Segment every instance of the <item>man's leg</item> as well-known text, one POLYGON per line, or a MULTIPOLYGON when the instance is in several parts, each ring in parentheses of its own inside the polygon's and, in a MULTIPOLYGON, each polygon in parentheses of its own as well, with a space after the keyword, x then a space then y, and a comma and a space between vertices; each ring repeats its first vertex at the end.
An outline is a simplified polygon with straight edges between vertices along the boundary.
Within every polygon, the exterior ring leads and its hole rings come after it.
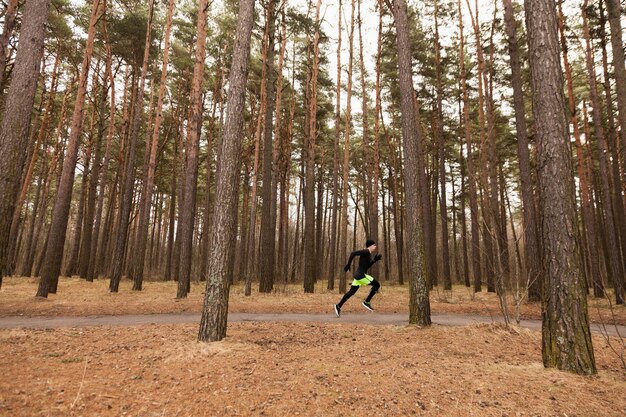
POLYGON ((357 292, 359 288, 359 286, 351 286, 351 287, 347 293, 346 291, 346 293, 341 300, 337 305, 338 308, 341 308, 345 302, 357 292))
POLYGON ((380 287, 380 283, 375 279, 373 279, 373 280, 369 285, 373 286, 372 287, 368 296, 365 301, 365 302, 369 303, 378 291, 380 287))

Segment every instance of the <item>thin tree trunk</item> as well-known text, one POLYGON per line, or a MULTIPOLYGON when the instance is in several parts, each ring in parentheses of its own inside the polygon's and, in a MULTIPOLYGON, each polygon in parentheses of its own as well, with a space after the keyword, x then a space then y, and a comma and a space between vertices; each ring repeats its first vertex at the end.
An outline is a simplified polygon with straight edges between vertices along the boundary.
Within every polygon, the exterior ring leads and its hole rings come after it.
POLYGON ((463 118, 465 129, 465 136, 467 159, 466 157, 467 167, 468 189, 470 204, 471 226, 471 240, 472 252, 471 250, 474 292, 480 292, 482 289, 482 272, 481 259, 478 215, 477 192, 474 164, 474 157, 472 153, 471 129, 469 113, 469 98, 468 98, 465 63, 465 51, 463 31, 463 23, 461 7, 461 2, 459 0, 458 5, 460 36, 461 87, 463 98, 463 118))
POLYGON ((620 0, 606 0, 609 20, 613 60, 615 83, 616 81, 616 95, 618 107, 618 120, 620 128, 621 153, 622 169, 622 175, 626 175, 626 78, 626 68, 624 46, 621 22, 621 4, 620 0))
POLYGON ((192 82, 189 124, 186 147, 186 163, 183 200, 182 201, 180 218, 181 228, 180 266, 179 266, 177 298, 185 298, 190 290, 190 276, 191 272, 194 226, 196 207, 199 144, 202 124, 202 105, 203 85, 206 49, 208 0, 200 0, 198 4, 197 35, 194 70, 192 82))
POLYGON ((94 45, 96 25, 100 15, 101 0, 97 0, 93 3, 89 27, 86 47, 80 72, 77 95, 75 101, 71 127, 71 133, 64 161, 63 168, 52 215, 52 220, 46 249, 42 275, 37 293, 37 297, 47 297, 49 292, 56 293, 63 255, 74 181, 74 174, 83 127, 83 114, 89 71, 94 45))
MULTIPOLYGON (((365 179, 365 184, 364 200, 370 202, 366 204, 368 227, 366 231, 368 234, 367 238, 372 239, 380 245, 378 231, 379 227, 378 223, 378 171, 377 167, 378 155, 376 155, 378 142, 376 137, 374 149, 370 149, 369 128, 369 116, 367 100, 368 98, 367 85, 363 49, 363 41, 361 11, 361 0, 358 0, 358 5, 357 16, 359 36, 359 55, 362 103, 362 123, 363 129, 362 138, 364 151, 365 165, 364 175, 365 179)), ((372 275, 376 277, 379 273, 378 263, 371 270, 372 275)))
POLYGON ((527 273, 526 277, 528 290, 528 301, 539 301, 541 297, 540 250, 537 235, 537 219, 535 199, 532 186, 530 159, 525 111, 524 95, 522 87, 521 65, 517 35, 517 23, 514 17, 513 8, 511 0, 503 0, 504 6, 504 18, 508 42, 514 99, 516 134, 517 140, 520 175, 523 219, 525 264, 527 273))
POLYGON ((333 197, 332 206, 332 216, 330 234, 331 238, 330 243, 330 254, 327 273, 328 279, 327 289, 333 290, 335 286, 335 280, 340 270, 337 259, 338 249, 338 241, 337 237, 338 231, 338 201, 339 189, 338 185, 339 169, 339 143, 341 135, 341 57, 342 31, 342 0, 339 0, 338 8, 337 33, 338 38, 337 43, 337 75, 337 79, 335 97, 335 112, 334 135, 332 181, 332 193, 333 197))
POLYGON ((144 93, 150 54, 151 35, 154 11, 154 0, 150 0, 148 7, 148 16, 143 61, 136 99, 135 100, 132 121, 130 126, 129 135, 127 159, 125 162, 125 176, 123 185, 120 190, 122 198, 120 202, 119 217, 118 222, 119 226, 116 236, 114 254, 112 261, 112 269, 109 290, 114 293, 119 291, 119 285, 122 276, 125 256, 128 240, 129 233, 128 229, 134 193, 135 167, 135 162, 137 143, 139 139, 140 130, 143 113, 144 93))
MULTIPOLYGON (((134 251, 135 257, 134 256, 133 290, 141 291, 143 283, 148 229, 149 223, 150 205, 154 188, 154 182, 156 167, 156 159, 162 119, 163 106, 168 72, 169 55, 171 30, 175 4, 175 0, 169 0, 167 19, 164 41, 163 58, 162 62, 160 83, 154 125, 152 132, 151 142, 149 147, 147 171, 144 171, 144 186, 139 207, 139 222, 137 238, 137 246, 134 251)), ((147 144, 150 142, 146 140, 147 144)))
POLYGON ((613 181, 612 194, 615 217, 619 230, 622 258, 622 268, 626 270, 626 221, 624 203, 622 192, 623 188, 623 183, 620 172, 620 135, 615 126, 613 102, 608 64, 608 59, 605 28, 606 20, 603 6, 604 2, 600 0, 599 5, 599 32, 602 55, 604 78, 603 86, 605 95, 608 126, 608 144, 612 158, 612 177, 613 181))
POLYGON ((275 46, 275 25, 276 15, 275 8, 276 0, 269 0, 267 4, 266 15, 267 33, 264 58, 264 63, 267 80, 266 85, 266 100, 264 126, 262 188, 261 192, 262 198, 261 214, 260 241, 259 277, 260 281, 259 292, 268 293, 272 291, 274 282, 275 252, 275 238, 276 232, 275 213, 271 212, 275 205, 276 196, 274 191, 273 158, 274 153, 273 144, 274 114, 276 108, 276 71, 274 66, 275 46))
POLYGON ((317 130, 317 99, 318 93, 317 89, 318 81, 319 59, 319 28, 321 0, 317 0, 315 19, 315 26, 316 28, 313 41, 313 57, 310 92, 311 92, 308 113, 309 111, 309 124, 308 133, 305 139, 305 147, 304 151, 306 164, 304 190, 304 209, 305 213, 304 220, 304 249, 306 253, 304 257, 304 293, 314 293, 314 287, 317 260, 315 234, 315 153, 317 130))
MULTIPOLYGON (((342 189, 341 223, 339 241, 339 248, 340 260, 347 260, 347 244, 348 222, 348 200, 349 178, 350 150, 351 120, 352 115, 351 110, 352 92, 353 56, 354 25, 355 13, 355 0, 351 0, 351 15, 349 35, 349 48, 348 69, 347 92, 344 134, 342 189)), ((342 293, 347 289, 345 273, 340 272, 339 285, 339 292, 342 293)))
POLYGON ((619 248, 619 241, 613 213, 613 207, 609 182, 609 174, 606 157, 608 150, 604 133, 598 93, 595 69, 587 15, 587 0, 585 0, 582 6, 583 30, 586 48, 585 53, 590 91, 593 109, 592 113, 595 135, 597 142, 597 157, 599 164, 599 174, 601 193, 600 192, 605 215, 605 234, 606 232, 609 266, 614 285, 617 304, 623 304, 625 295, 624 290, 624 284, 621 254, 619 248))
POLYGON ((441 77, 442 70, 441 65, 438 16, 439 12, 438 0, 435 0, 435 12, 434 16, 435 22, 435 41, 434 39, 435 57, 436 89, 437 98, 435 117, 434 135, 438 144, 439 175, 440 187, 439 198, 441 225, 442 255, 442 272, 443 276, 444 290, 452 290, 450 267, 449 245, 448 238, 449 234, 448 229, 446 185, 445 152, 443 122, 443 87, 441 77))
POLYGON ((201 341, 219 341, 226 336, 229 289, 232 273, 232 240, 235 229, 235 221, 239 178, 239 157, 242 141, 242 127, 250 47, 250 41, 254 10, 254 0, 241 0, 239 10, 230 75, 230 85, 227 103, 228 112, 218 160, 215 207, 212 224, 212 237, 211 246, 215 251, 209 262, 208 275, 198 339, 201 341))

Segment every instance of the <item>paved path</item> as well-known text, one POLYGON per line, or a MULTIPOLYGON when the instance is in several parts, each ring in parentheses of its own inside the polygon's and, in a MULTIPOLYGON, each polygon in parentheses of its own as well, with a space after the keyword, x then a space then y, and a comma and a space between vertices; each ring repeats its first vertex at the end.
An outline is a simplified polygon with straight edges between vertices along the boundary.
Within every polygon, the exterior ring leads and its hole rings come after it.
MULTIPOLYGON (((126 315, 85 316, 73 317, 30 317, 16 316, 0 318, 0 329, 28 328, 41 329, 99 326, 136 326, 154 324, 177 324, 200 323, 200 313, 167 313, 165 314, 126 315)), ((378 325, 408 325, 408 317, 406 313, 344 313, 340 319, 331 314, 268 313, 230 313, 228 317, 229 322, 248 322, 259 321, 292 322, 337 323, 354 323, 378 325)), ((490 317, 474 315, 444 314, 433 314, 431 317, 434 324, 449 326, 463 326, 480 323, 504 322, 501 317, 490 317)), ((600 324, 591 324, 592 333, 626 337, 626 326, 607 325, 605 330, 600 324)), ((522 320, 520 325, 525 328, 536 330, 541 330, 541 320, 522 320)))

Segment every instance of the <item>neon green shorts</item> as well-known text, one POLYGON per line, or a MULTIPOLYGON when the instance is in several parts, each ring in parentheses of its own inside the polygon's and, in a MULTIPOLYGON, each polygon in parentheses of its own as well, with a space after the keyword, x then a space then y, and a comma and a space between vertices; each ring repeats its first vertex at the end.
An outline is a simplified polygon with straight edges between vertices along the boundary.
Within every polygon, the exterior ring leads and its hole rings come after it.
POLYGON ((373 277, 366 274, 365 273, 365 277, 361 279, 354 279, 351 284, 353 286, 366 286, 371 284, 374 279, 373 277))

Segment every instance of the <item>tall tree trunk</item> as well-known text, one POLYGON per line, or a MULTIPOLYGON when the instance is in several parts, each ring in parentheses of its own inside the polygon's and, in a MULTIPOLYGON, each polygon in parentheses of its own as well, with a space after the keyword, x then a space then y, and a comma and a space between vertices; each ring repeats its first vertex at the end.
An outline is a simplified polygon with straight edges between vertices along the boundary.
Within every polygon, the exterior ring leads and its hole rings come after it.
POLYGON ((441 76, 442 71, 441 64, 439 36, 439 26, 438 19, 439 9, 438 0, 435 0, 435 11, 434 15, 435 23, 435 62, 436 84, 436 105, 434 133, 438 146, 439 173, 440 189, 439 195, 440 201, 441 232, 442 248, 442 272, 443 276, 444 290, 452 290, 450 267, 449 245, 448 238, 449 234, 448 229, 446 179, 445 156, 445 144, 443 124, 443 88, 441 76))
POLYGON ((600 104, 597 85, 595 69, 587 15, 587 9, 588 1, 586 0, 582 4, 583 30, 586 48, 585 53, 585 58, 587 66, 588 78, 593 109, 592 113, 595 135, 597 142, 597 157, 599 164, 599 174, 601 193, 600 192, 605 215, 605 231, 607 240, 607 244, 610 275, 613 279, 617 304, 623 304, 625 295, 621 254, 619 248, 619 241, 613 213, 613 207, 609 182, 609 174, 606 157, 608 150, 604 133, 602 117, 600 111, 600 104))
POLYGON ((151 35, 154 11, 154 0, 150 0, 148 7, 148 17, 142 67, 139 82, 137 94, 134 104, 134 112, 129 130, 127 159, 125 162, 125 176, 123 185, 121 188, 121 194, 122 198, 120 204, 117 235, 116 236, 114 253, 112 261, 112 269, 109 290, 114 293, 119 291, 119 284, 121 280, 129 233, 128 229, 134 193, 135 167, 135 161, 137 144, 139 137, 143 113, 144 93, 150 54, 151 35))
MULTIPOLYGON (((32 154, 29 159, 28 166, 21 182, 21 188, 14 212, 9 235, 10 237, 8 251, 8 264, 6 270, 6 274, 12 274, 15 270, 15 260, 17 256, 16 238, 18 234, 21 214, 28 192, 32 183, 32 176, 39 156, 41 143, 45 143, 47 136, 50 117, 52 112, 58 84, 58 80, 59 64, 61 60, 60 54, 57 53, 52 73, 51 82, 51 88, 46 101, 44 115, 41 122, 36 139, 34 144, 32 154)), ((45 67, 41 72, 45 72, 45 67)))
POLYGON ((466 153, 468 188, 470 208, 471 224, 471 243, 472 271, 474 288, 474 292, 480 292, 482 289, 482 273, 479 230, 477 192, 474 163, 474 156, 472 153, 471 129, 469 113, 469 101, 467 89, 467 75, 465 65, 465 48, 463 32, 463 21, 460 0, 458 0, 458 5, 460 36, 461 87, 463 98, 463 118, 465 129, 466 153))
POLYGON ((273 163, 273 140, 274 114, 276 107, 276 71, 274 66, 275 46, 275 21, 277 16, 275 10, 276 0, 269 0, 267 4, 266 17, 268 35, 264 58, 264 64, 266 68, 266 101, 264 122, 263 169, 263 176, 260 237, 260 243, 259 276, 260 280, 259 291, 263 293, 268 293, 272 291, 274 282, 275 250, 275 213, 271 212, 275 204, 276 196, 274 192, 273 163))
POLYGON ((604 2, 600 0, 599 5, 599 34, 602 53, 604 80, 603 84, 606 103, 606 115, 608 123, 608 144, 612 158, 612 177, 613 181, 612 194, 616 224, 617 224, 620 238, 622 258, 623 263, 621 268, 626 269, 626 215, 624 205, 624 200, 622 192, 623 188, 623 183, 620 172, 620 157, 619 153, 620 149, 620 135, 615 126, 613 102, 608 64, 608 57, 606 41, 606 30, 605 32, 606 19, 604 9, 604 2))
POLYGON ((194 226, 196 207, 199 144, 202 124, 202 102, 204 73, 206 50, 208 0, 200 0, 198 4, 197 35, 194 70, 191 93, 189 125, 187 136, 186 151, 186 163, 183 204, 181 206, 182 210, 180 215, 181 229, 180 270, 179 269, 177 298, 185 298, 190 290, 190 280, 192 257, 194 226))
POLYGON ((615 76, 618 108, 618 118, 620 129, 622 175, 626 175, 625 171, 626 163, 626 68, 624 46, 622 35, 621 16, 621 4, 620 0, 606 0, 610 27, 612 52, 613 56, 614 76, 615 76))
POLYGON ((40 69, 40 64, 44 46, 45 26, 47 19, 49 0, 32 0, 26 3, 21 31, 21 42, 16 56, 14 76, 7 95, 6 108, 12 111, 4 113, 0 127, 0 188, 0 288, 2 283, 2 278, 6 267, 10 228, 14 213, 24 166, 27 155, 23 150, 28 147, 29 131, 40 69))
MULTIPOLYGON (((344 136, 342 188, 341 224, 339 242, 339 252, 341 262, 347 258, 348 210, 349 171, 350 155, 351 113, 352 86, 353 60, 354 23, 355 15, 355 0, 351 0, 351 15, 349 37, 348 79, 347 82, 347 95, 345 119, 344 136)), ((339 288, 339 292, 342 293, 346 291, 346 274, 340 271, 339 288)))
POLYGON ((517 34, 517 23, 515 19, 511 0, 503 0, 504 6, 504 15, 505 27, 508 41, 514 104, 516 133, 520 174, 523 220, 525 265, 527 273, 526 279, 528 290, 528 301, 540 301, 541 295, 540 252, 537 235, 537 219, 535 199, 533 192, 531 175, 530 154, 528 146, 528 139, 525 110, 524 95, 522 87, 521 65, 517 34))
POLYGON ((0 35, 0 93, 4 90, 5 75, 6 63, 8 58, 7 53, 7 49, 10 38, 14 28, 17 14, 18 4, 18 0, 9 0, 5 10, 2 35, 0 35))
MULTIPOLYGON (((362 121, 363 131, 362 135, 365 163, 365 201, 369 200, 369 204, 364 205, 367 209, 368 227, 369 234, 368 238, 373 240, 382 247, 380 244, 378 231, 379 227, 378 216, 378 192, 377 155, 375 155, 377 148, 375 143, 374 149, 370 149, 368 110, 368 93, 363 50, 362 20, 361 17, 361 0, 358 0, 358 5, 357 16, 359 36, 359 55, 362 102, 362 121)), ((371 270, 372 275, 376 277, 379 273, 378 263, 371 270)))
POLYGON ((317 259, 315 233, 315 153, 317 130, 317 92, 319 63, 319 24, 321 0, 317 0, 315 19, 315 26, 316 28, 313 41, 313 63, 311 77, 311 83, 309 109, 309 124, 308 133, 305 139, 305 154, 306 168, 305 173, 304 206, 305 214, 304 223, 305 229, 303 234, 306 255, 304 257, 304 293, 314 293, 314 288, 317 259))
POLYGON ((339 169, 339 143, 341 135, 341 72, 342 74, 341 61, 342 27, 342 0, 339 0, 338 8, 337 33, 338 38, 337 43, 337 75, 337 79, 335 97, 335 112, 334 135, 332 181, 332 214, 330 234, 331 238, 330 243, 330 254, 327 273, 328 279, 327 289, 333 290, 335 286, 335 280, 340 270, 337 259, 338 249, 337 239, 338 229, 338 199, 339 189, 338 185, 339 169))
POLYGON ((86 47, 80 72, 77 95, 75 100, 71 128, 71 132, 65 157, 52 215, 52 220, 45 252, 45 259, 42 274, 37 293, 38 297, 47 297, 49 292, 56 293, 58 278, 60 273, 72 195, 72 191, 74 180, 74 174, 82 132, 84 107, 89 71, 94 44, 96 27, 100 14, 100 0, 96 0, 93 4, 91 14, 86 47))
MULTIPOLYGON (((413 102, 414 92, 412 76, 411 53, 407 8, 405 0, 393 0, 393 12, 395 19, 398 61, 399 82, 401 97, 402 128, 403 144, 405 159, 405 174, 408 212, 419 213, 424 204, 425 192, 425 177, 420 132, 416 125, 420 122, 413 102)), ((416 215, 408 215, 407 231, 410 237, 407 242, 410 280, 410 306, 409 323, 424 326, 431 325, 428 284, 424 271, 424 238, 416 215)))
POLYGON ((94 146, 95 150, 93 165, 89 181, 89 186, 87 200, 87 207, 85 215, 83 240, 80 251, 78 272, 82 278, 88 278, 91 251, 94 244, 93 235, 97 201, 98 202, 97 189, 100 179, 100 174, 102 166, 102 160, 103 150, 102 143, 105 131, 105 125, 104 127, 107 96, 108 80, 108 73, 105 68, 102 86, 98 102, 98 122, 94 146))
POLYGON ((226 336, 229 289, 232 273, 232 246, 230 242, 235 232, 235 220, 236 214, 233 209, 237 204, 239 176, 239 158, 242 142, 242 127, 250 47, 250 41, 254 10, 254 0, 240 0, 240 4, 230 74, 230 85, 227 102, 228 112, 218 160, 216 198, 212 226, 212 237, 211 246, 215 251, 209 262, 208 277, 198 339, 203 342, 218 341, 226 336))
MULTIPOLYGON (((95 219, 93 226, 87 273, 85 277, 87 281, 93 281, 97 273, 98 254, 104 253, 105 245, 99 245, 99 239, 101 227, 102 215, 104 208, 104 199, 107 187, 109 182, 108 179, 109 164, 111 159, 111 146, 115 129, 115 105, 116 101, 115 88, 115 78, 112 71, 112 59, 111 46, 108 39, 106 16, 106 2, 105 4, 105 19, 103 22, 103 29, 105 41, 106 57, 106 71, 103 96, 106 97, 107 83, 107 79, 110 83, 110 95, 109 124, 107 130, 107 136, 103 161, 97 177, 97 183, 99 190, 95 219)), ((104 119, 104 113, 100 116, 104 119)))
POLYGON ((590 330, 584 279, 580 267, 579 249, 576 244, 575 205, 574 185, 571 176, 572 169, 563 91, 563 83, 557 30, 556 9, 554 0, 525 0, 525 8, 528 31, 534 119, 538 149, 538 177, 542 227, 543 266, 544 272, 542 306, 542 356, 545 367, 555 367, 580 374, 595 374, 596 370, 590 330))
POLYGON ((139 222, 137 240, 137 246, 134 251, 135 256, 134 261, 134 270, 133 277, 134 279, 133 290, 141 291, 143 282, 148 229, 149 224, 150 204, 154 187, 154 182, 156 167, 156 161, 162 118, 163 107, 168 70, 171 28, 172 24, 175 4, 175 0, 169 0, 162 62, 160 83, 155 117, 150 146, 149 153, 146 157, 149 158, 147 172, 144 172, 144 187, 139 206, 139 222))

